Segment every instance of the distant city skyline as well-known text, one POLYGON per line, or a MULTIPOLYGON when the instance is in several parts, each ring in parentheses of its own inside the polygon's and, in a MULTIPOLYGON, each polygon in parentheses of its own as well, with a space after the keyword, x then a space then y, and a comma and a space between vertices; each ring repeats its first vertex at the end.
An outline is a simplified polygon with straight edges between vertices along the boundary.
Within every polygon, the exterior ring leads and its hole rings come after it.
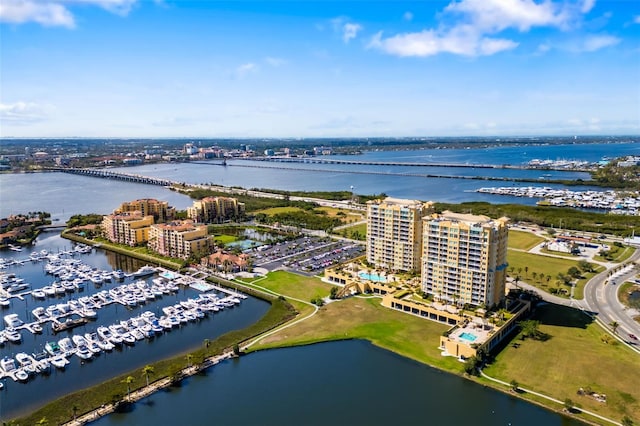
POLYGON ((640 10, 633 1, 560 0, 340 1, 292 1, 52 0, 3 0, 0 4, 0 137, 265 138, 455 136, 492 136, 640 134, 640 10))

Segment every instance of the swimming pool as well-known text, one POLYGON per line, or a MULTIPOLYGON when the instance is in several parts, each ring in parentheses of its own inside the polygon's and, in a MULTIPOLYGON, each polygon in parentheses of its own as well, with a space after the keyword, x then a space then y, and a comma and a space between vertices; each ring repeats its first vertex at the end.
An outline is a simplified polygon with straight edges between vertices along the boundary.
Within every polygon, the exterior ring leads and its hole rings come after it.
POLYGON ((465 340, 469 342, 474 342, 477 338, 477 336, 471 333, 465 332, 464 332, 459 335, 459 337, 460 339, 465 340))
POLYGON ((372 273, 361 272, 357 275, 362 279, 377 282, 385 282, 387 281, 385 277, 374 273, 372 273))

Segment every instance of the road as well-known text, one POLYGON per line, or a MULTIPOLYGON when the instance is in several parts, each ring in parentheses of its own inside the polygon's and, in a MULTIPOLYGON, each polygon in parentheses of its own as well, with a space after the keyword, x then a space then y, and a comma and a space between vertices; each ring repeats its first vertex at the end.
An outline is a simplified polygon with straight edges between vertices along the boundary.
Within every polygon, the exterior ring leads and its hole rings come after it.
MULTIPOLYGON (((578 302, 583 306, 585 310, 596 313, 599 320, 603 323, 607 325, 614 321, 619 324, 618 333, 623 339, 638 346, 640 342, 631 338, 630 333, 640 337, 640 324, 633 320, 625 311, 625 307, 619 302, 617 294, 619 287, 625 280, 634 276, 639 271, 635 268, 632 268, 619 277, 615 279, 616 284, 610 283, 604 284, 608 277, 609 271, 602 272, 590 280, 586 285, 584 291, 584 299, 578 302)), ((625 263, 637 261, 640 259, 640 250, 637 250, 625 263)))

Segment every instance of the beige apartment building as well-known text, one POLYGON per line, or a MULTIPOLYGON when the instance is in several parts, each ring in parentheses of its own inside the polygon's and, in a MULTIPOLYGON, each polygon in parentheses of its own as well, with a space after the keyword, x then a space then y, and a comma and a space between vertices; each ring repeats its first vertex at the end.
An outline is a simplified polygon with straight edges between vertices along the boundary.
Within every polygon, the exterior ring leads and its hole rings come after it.
POLYGON ((175 209, 169 206, 167 201, 162 201, 154 199, 139 199, 132 201, 122 203, 120 207, 114 211, 114 214, 127 213, 138 211, 144 216, 150 215, 154 217, 156 223, 160 223, 172 220, 175 216, 175 209))
POLYGON ((176 258, 187 259, 193 254, 208 254, 214 243, 213 236, 208 236, 207 225, 196 225, 190 220, 184 220, 152 225, 149 234, 149 248, 162 255, 176 258))
POLYGON ((149 231, 150 227, 154 222, 153 216, 149 215, 144 215, 139 211, 134 211, 125 213, 107 215, 103 217, 102 227, 105 237, 112 242, 134 246, 141 243, 145 243, 149 238, 149 231))
POLYGON ((199 223, 219 223, 232 218, 236 218, 244 216, 245 211, 245 207, 244 203, 240 203, 237 199, 229 197, 207 197, 193 202, 193 206, 187 209, 187 214, 190 219, 199 223))
POLYGON ((422 290, 438 299, 459 304, 483 305, 492 306, 499 304, 505 297, 505 287, 507 260, 508 218, 493 220, 486 216, 453 213, 449 211, 424 218, 424 227, 422 235, 422 290))
POLYGON ((398 199, 389 197, 383 200, 374 200, 367 202, 367 242, 366 251, 367 261, 384 269, 420 272, 421 265, 422 218, 433 212, 433 203, 429 202, 425 203, 415 200, 398 199))

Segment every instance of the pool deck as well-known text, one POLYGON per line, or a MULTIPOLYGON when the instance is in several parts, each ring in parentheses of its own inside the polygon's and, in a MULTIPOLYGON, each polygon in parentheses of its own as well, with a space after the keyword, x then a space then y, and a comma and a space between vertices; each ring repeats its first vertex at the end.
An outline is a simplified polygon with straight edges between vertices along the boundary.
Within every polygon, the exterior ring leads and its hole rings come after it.
POLYGON ((487 322, 483 325, 476 321, 472 321, 464 327, 461 327, 452 332, 449 338, 465 344, 481 344, 487 341, 489 336, 489 332, 496 327, 487 322), (477 337, 473 341, 460 337, 465 333, 476 336, 477 337))

